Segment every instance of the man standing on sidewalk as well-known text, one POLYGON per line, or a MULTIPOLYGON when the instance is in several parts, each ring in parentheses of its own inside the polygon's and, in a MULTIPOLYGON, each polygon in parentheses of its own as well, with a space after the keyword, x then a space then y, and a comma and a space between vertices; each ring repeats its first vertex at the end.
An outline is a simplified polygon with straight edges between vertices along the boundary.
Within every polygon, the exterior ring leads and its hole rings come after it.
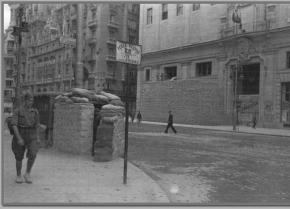
POLYGON ((26 172, 24 176, 26 183, 32 183, 30 175, 31 170, 33 166, 39 146, 40 142, 38 130, 40 125, 39 120, 39 114, 37 110, 32 108, 33 100, 33 95, 27 92, 24 96, 24 103, 19 109, 15 110, 14 114, 13 114, 11 122, 13 130, 14 135, 12 141, 12 150, 15 156, 16 162, 16 170, 17 172, 16 183, 22 183, 23 181, 21 173, 22 167, 22 161, 24 157, 25 152, 27 149, 26 157, 28 158, 26 172))
POLYGON ((168 123, 166 128, 165 133, 168 133, 168 130, 170 126, 171 128, 176 135, 177 132, 173 126, 173 116, 170 110, 169 112, 168 123))

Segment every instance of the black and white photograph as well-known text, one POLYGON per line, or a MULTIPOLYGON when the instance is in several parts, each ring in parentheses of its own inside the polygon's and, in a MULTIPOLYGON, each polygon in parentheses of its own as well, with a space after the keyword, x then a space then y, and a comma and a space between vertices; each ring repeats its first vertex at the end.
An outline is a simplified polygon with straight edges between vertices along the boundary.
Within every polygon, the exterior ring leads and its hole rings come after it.
POLYGON ((1 1, 1 183, 1 206, 290 206, 290 2, 284 1, 239 1, 149 1, 1 1))

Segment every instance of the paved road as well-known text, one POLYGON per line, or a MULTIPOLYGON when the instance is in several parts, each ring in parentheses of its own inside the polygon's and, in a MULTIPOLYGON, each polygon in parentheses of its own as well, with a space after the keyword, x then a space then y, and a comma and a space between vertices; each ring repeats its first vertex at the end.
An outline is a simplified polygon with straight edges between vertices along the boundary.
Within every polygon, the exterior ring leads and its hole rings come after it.
POLYGON ((179 129, 179 134, 167 134, 162 133, 164 127, 159 126, 143 125, 139 126, 131 125, 129 139, 129 160, 141 168, 148 174, 157 181, 166 192, 170 199, 174 203, 228 204, 273 205, 290 204, 290 141, 289 137, 279 137, 230 133, 188 129, 179 129))

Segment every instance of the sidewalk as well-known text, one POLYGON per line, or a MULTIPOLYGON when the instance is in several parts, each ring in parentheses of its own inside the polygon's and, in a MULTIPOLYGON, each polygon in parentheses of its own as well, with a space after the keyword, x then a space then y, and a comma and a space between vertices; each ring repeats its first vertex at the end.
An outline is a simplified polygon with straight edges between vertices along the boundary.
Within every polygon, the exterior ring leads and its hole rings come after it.
MULTIPOLYGON (((260 128, 256 128, 256 129, 246 126, 238 126, 235 132, 240 133, 259 134, 265 135, 280 136, 289 136, 290 138, 290 129, 278 129, 260 128)), ((201 129, 214 130, 221 131, 234 132, 232 126, 212 126, 196 125, 180 124, 174 123, 174 126, 179 127, 184 127, 197 129, 201 129)), ((146 121, 142 121, 142 123, 147 124, 157 125, 161 125, 166 126, 167 124, 168 123, 154 122, 146 121)))
MULTIPOLYGON (((3 160, 2 193, 3 195, 2 204, 7 205, 48 204, 63 204, 67 205, 72 204, 87 204, 91 205, 110 204, 128 204, 132 203, 136 204, 149 203, 169 203, 168 198, 158 185, 148 176, 138 168, 128 162, 127 185, 123 185, 123 166, 124 160, 120 158, 110 162, 93 162, 90 156, 77 156, 70 154, 59 152, 51 148, 47 149, 42 148, 39 152, 32 172, 33 184, 17 184, 14 182, 15 178, 15 165, 14 156, 11 150, 11 136, 7 134, 7 130, 3 130, 4 132, 2 142, 3 160)), ((23 162, 23 171, 25 171, 26 165, 26 158, 23 162)))

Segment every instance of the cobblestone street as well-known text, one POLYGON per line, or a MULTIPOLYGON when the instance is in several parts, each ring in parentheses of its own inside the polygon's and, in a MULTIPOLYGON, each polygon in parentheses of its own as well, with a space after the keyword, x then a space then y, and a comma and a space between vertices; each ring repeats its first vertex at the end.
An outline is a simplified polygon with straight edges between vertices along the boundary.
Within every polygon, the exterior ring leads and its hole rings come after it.
POLYGON ((143 125, 139 127, 135 126, 131 127, 129 154, 129 160, 153 177, 167 193, 172 203, 228 204, 273 205, 290 204, 290 166, 289 155, 290 142, 289 137, 266 136, 260 135, 231 133, 202 130, 198 130, 179 128, 179 134, 167 134, 162 133, 164 127, 160 126, 143 125))

